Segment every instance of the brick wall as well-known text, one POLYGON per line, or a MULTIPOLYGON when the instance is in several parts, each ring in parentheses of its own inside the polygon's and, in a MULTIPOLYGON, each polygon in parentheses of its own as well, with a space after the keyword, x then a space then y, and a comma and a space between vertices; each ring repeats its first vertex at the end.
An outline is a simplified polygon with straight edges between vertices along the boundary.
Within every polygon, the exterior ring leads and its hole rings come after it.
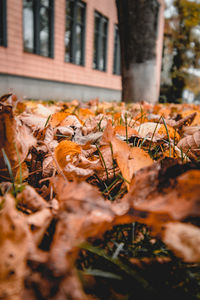
POLYGON ((25 53, 23 49, 23 0, 7 0, 7 32, 8 48, 0 47, 0 73, 2 73, 51 80, 88 85, 113 89, 120 90, 121 88, 121 80, 120 76, 112 75, 113 65, 114 27, 117 22, 117 16, 115 4, 115 0, 83 0, 87 3, 86 18, 87 22, 86 27, 85 54, 85 66, 80 66, 73 64, 64 62, 64 49, 65 15, 65 0, 55 0, 54 31, 54 58, 49 58, 29 53, 25 53), (107 63, 107 71, 104 72, 92 69, 93 53, 94 15, 94 10, 99 11, 109 19, 108 34, 107 63))

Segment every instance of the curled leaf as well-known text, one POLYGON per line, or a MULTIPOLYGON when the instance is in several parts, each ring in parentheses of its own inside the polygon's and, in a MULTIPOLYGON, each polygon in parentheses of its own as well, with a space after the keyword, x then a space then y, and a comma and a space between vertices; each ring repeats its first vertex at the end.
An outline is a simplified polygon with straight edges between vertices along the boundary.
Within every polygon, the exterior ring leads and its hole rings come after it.
MULTIPOLYGON (((0 113, 0 149, 4 149, 5 152, 13 169, 20 165, 25 159, 28 153, 30 148, 36 144, 36 141, 27 127, 23 125, 19 119, 13 115, 12 107, 3 107, 0 113)), ((0 172, 7 172, 6 167, 2 151, 0 151, 0 172)))
POLYGON ((193 159, 197 159, 200 155, 200 129, 193 134, 194 135, 189 135, 185 137, 180 140, 177 146, 185 153, 187 154, 187 156, 193 159))
POLYGON ((71 161, 73 157, 74 156, 81 153, 81 147, 77 144, 74 142, 66 140, 62 141, 61 141, 57 147, 55 149, 55 156, 58 163, 61 168, 64 169, 64 168, 67 164, 67 162, 71 161))

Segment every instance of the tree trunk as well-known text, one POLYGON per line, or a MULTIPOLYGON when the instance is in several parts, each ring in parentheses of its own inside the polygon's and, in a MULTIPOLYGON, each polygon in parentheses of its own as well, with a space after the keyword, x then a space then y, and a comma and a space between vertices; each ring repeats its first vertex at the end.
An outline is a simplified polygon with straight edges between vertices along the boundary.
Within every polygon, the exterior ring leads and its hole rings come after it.
POLYGON ((154 103, 158 100, 159 89, 158 86, 158 74, 159 70, 157 65, 156 50, 156 45, 158 37, 158 29, 159 9, 160 5, 157 0, 116 0, 119 24, 120 41, 121 49, 121 59, 122 81, 122 100, 126 102, 135 102, 143 100, 154 103))

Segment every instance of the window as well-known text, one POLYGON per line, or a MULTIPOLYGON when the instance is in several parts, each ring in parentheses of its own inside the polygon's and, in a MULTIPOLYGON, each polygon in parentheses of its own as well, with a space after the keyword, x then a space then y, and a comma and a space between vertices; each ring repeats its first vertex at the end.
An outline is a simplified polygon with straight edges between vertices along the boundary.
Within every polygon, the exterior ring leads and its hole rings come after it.
POLYGON ((7 45, 7 34, 6 29, 7 31, 6 20, 6 0, 0 0, 0 46, 2 46, 6 47, 7 45))
POLYGON ((113 66, 113 74, 119 75, 121 74, 121 70, 120 53, 120 43, 119 34, 119 30, 117 25, 115 25, 114 40, 114 49, 113 66))
POLYGON ((53 57, 53 0, 23 0, 23 16, 24 38, 24 50, 27 52, 33 53, 49 57, 53 57))
POLYGON ((107 46, 107 39, 108 23, 108 19, 97 12, 95 12, 95 21, 94 40, 94 45, 93 64, 93 68, 98 70, 105 71, 106 71, 106 66, 107 46))
POLYGON ((79 65, 84 65, 84 55, 85 33, 85 23, 86 5, 85 3, 79 0, 67 0, 66 3, 66 20, 65 43, 65 60, 66 62, 70 62, 79 65))

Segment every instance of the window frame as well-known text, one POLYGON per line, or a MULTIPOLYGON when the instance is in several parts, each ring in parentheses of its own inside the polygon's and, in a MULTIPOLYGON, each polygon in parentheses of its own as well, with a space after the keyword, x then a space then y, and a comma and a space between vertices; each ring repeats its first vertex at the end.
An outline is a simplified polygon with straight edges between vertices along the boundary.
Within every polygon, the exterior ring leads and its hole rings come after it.
POLYGON ((119 32, 119 28, 117 24, 115 24, 114 27, 114 43, 113 60, 113 74, 116 75, 120 76, 121 74, 121 66, 120 49, 120 41, 119 32))
POLYGON ((39 55, 43 57, 52 58, 54 58, 54 0, 49 0, 49 6, 47 7, 48 11, 48 16, 49 20, 48 29, 49 38, 48 43, 48 55, 46 55, 42 54, 40 44, 40 34, 41 30, 40 25, 40 8, 45 6, 41 4, 41 0, 33 0, 32 4, 33 18, 33 50, 31 51, 32 50, 29 51, 25 49, 24 38, 24 3, 23 6, 23 40, 24 52, 39 55))
POLYGON ((69 18, 72 24, 71 30, 70 28, 71 35, 69 43, 71 44, 70 47, 69 60, 66 59, 66 42, 65 45, 65 59, 64 59, 66 63, 71 63, 80 66, 85 66, 85 46, 86 26, 86 19, 87 3, 81 0, 66 0, 65 3, 66 3, 65 18, 65 32, 66 34, 67 20, 69 18), (78 25, 82 27, 81 42, 81 56, 80 63, 76 63, 76 51, 78 47, 77 45, 76 36, 76 26, 78 25), (78 22, 77 15, 78 8, 79 6, 83 8, 84 9, 83 22, 78 22), (67 1, 72 2, 73 4, 73 14, 72 16, 67 14, 67 1))
POLYGON ((108 41, 109 23, 109 19, 105 16, 103 15, 99 12, 95 10, 94 13, 94 35, 93 52, 93 68, 94 70, 98 70, 104 72, 108 71, 107 70, 107 65, 108 45, 108 41), (104 65, 102 69, 100 67, 100 55, 102 48, 101 50, 102 45, 103 47, 102 40, 105 39, 104 60, 104 65), (100 29, 96 30, 96 17, 100 18, 99 19, 99 28, 100 29), (106 22, 106 33, 104 33, 103 27, 106 22), (95 46, 96 37, 97 35, 97 49, 95 49, 96 45, 95 46), (96 65, 95 67, 94 65, 95 63, 96 65))
POLYGON ((0 43, 0 48, 1 46, 3 47, 7 47, 7 1, 5 0, 0 0, 1 2, 2 7, 0 7, 1 11, 2 16, 1 14, 0 18, 1 16, 1 24, 0 30, 1 28, 0 36, 1 34, 0 43))

